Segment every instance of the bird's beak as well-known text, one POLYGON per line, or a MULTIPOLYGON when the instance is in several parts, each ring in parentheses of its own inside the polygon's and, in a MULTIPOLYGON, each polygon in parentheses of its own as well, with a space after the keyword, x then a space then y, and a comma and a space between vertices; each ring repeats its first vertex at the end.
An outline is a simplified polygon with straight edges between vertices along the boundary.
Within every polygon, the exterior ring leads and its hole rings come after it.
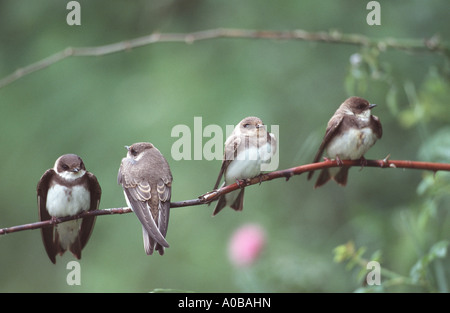
POLYGON ((130 146, 126 146, 128 145, 124 146, 129 152, 130 146))
POLYGON ((81 169, 77 167, 73 169, 72 168, 72 172, 78 173, 80 170, 81 169))
POLYGON ((371 109, 377 106, 376 104, 370 104, 369 107, 369 109, 371 109))

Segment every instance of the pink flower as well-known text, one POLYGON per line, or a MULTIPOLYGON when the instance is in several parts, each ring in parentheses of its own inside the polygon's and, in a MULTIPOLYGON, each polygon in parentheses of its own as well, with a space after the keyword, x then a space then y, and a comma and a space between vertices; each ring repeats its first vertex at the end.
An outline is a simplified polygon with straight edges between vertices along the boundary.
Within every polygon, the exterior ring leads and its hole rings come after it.
POLYGON ((254 224, 247 224, 237 229, 233 234, 229 242, 228 251, 229 258, 232 264, 239 267, 248 266, 254 263, 258 258, 261 252, 264 247, 266 242, 266 238, 265 233, 262 227, 258 225, 254 224))

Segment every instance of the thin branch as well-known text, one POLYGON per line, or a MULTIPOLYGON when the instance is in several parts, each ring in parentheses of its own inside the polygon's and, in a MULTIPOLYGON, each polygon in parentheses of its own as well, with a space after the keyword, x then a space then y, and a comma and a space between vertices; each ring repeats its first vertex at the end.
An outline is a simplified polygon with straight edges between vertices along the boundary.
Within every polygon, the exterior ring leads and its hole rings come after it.
POLYGON ((150 35, 101 46, 72 48, 74 47, 69 47, 48 57, 22 68, 18 69, 14 72, 0 80, 0 89, 11 83, 27 75, 50 66, 63 60, 69 57, 92 56, 101 56, 124 51, 128 51, 132 49, 157 43, 172 42, 191 44, 197 41, 225 38, 261 39, 278 40, 295 40, 326 43, 345 44, 359 46, 374 46, 381 50, 390 49, 412 51, 424 51, 439 52, 448 55, 450 54, 450 46, 448 42, 443 42, 436 36, 429 39, 395 39, 391 38, 377 39, 370 38, 359 34, 344 34, 337 31, 323 32, 310 32, 302 30, 281 31, 265 30, 255 30, 219 28, 189 33, 154 33, 150 35))
POLYGON ((129 208, 112 208, 110 209, 106 209, 91 211, 84 212, 78 215, 72 216, 60 217, 44 221, 26 224, 0 229, 0 235, 21 231, 28 230, 37 229, 47 227, 58 224, 64 222, 80 218, 90 216, 108 215, 115 214, 120 214, 129 213, 133 211, 129 208))
MULTIPOLYGON (((361 166, 361 160, 341 160, 342 164, 338 164, 336 160, 326 160, 321 162, 303 165, 283 170, 266 173, 250 179, 245 179, 233 184, 225 186, 202 195, 195 199, 176 202, 171 202, 171 208, 175 208, 208 204, 216 200, 223 195, 238 189, 279 178, 284 178, 288 180, 293 176, 302 174, 306 172, 320 170, 325 168, 338 167, 343 165, 348 166, 361 166)), ((113 208, 84 212, 78 215, 59 218, 54 218, 50 220, 15 226, 0 229, 0 235, 26 230, 48 227, 67 221, 89 216, 123 214, 133 212, 130 208, 125 207, 123 208, 113 208)), ((450 171, 450 164, 401 160, 388 160, 387 156, 384 160, 366 160, 365 167, 392 168, 403 168, 424 170, 435 171, 450 171)))

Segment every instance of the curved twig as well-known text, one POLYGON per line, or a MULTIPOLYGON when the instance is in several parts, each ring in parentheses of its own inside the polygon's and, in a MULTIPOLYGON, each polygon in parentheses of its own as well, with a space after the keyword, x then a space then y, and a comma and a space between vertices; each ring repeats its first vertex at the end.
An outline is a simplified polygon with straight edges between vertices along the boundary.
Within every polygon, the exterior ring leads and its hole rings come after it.
POLYGON ((438 37, 433 37, 429 39, 395 39, 391 38, 377 39, 370 38, 359 34, 344 34, 337 31, 323 32, 310 32, 303 30, 291 30, 285 31, 263 30, 231 29, 229 28, 219 28, 189 33, 155 33, 141 37, 106 45, 90 47, 69 47, 63 50, 41 60, 19 69, 0 80, 0 89, 23 77, 39 70, 43 69, 70 57, 89 56, 101 56, 124 51, 128 51, 132 49, 157 43, 170 42, 174 42, 190 44, 199 41, 223 38, 235 38, 281 40, 298 40, 314 42, 334 43, 361 46, 374 46, 381 50, 391 49, 411 51, 426 51, 439 52, 449 56, 450 48, 448 43, 440 41, 438 37))

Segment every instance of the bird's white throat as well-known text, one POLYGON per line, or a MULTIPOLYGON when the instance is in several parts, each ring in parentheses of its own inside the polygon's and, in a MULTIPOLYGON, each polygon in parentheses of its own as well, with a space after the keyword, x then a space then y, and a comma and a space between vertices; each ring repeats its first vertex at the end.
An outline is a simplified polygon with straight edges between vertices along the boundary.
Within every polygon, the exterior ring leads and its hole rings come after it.
POLYGON ((86 171, 84 170, 80 170, 77 172, 65 171, 61 172, 57 172, 57 170, 55 166, 54 170, 59 176, 68 181, 73 181, 85 175, 86 171))

